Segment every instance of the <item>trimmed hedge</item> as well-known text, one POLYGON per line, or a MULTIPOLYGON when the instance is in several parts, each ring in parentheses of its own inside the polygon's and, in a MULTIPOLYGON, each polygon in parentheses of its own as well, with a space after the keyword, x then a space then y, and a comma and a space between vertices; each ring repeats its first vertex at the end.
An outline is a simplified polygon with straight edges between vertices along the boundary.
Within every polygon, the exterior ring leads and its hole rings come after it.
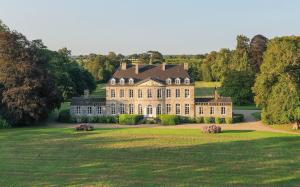
POLYGON ((180 123, 180 117, 176 115, 161 114, 163 115, 159 115, 160 124, 165 125, 176 125, 180 123))
POLYGON ((184 116, 179 116, 179 119, 180 123, 195 123, 195 118, 188 117, 184 116))
POLYGON ((233 117, 233 123, 237 123, 245 121, 244 120, 244 115, 242 114, 234 114, 233 117))
POLYGON ((138 124, 139 121, 143 119, 143 116, 142 115, 126 114, 122 114, 120 115, 119 116, 119 124, 128 125, 134 125, 138 124))
POLYGON ((118 123, 119 121, 119 116, 94 116, 89 118, 85 117, 77 118, 82 121, 80 122, 84 122, 86 121, 92 123, 118 123))
POLYGON ((196 117, 195 119, 195 123, 204 123, 204 118, 202 117, 196 117))
POLYGON ((216 117, 215 119, 215 123, 218 124, 219 124, 223 123, 223 119, 219 117, 216 117))
POLYGON ((214 123, 215 122, 214 118, 210 117, 204 117, 204 123, 207 124, 214 123))
POLYGON ((228 124, 232 124, 233 123, 233 119, 234 118, 229 117, 225 118, 225 123, 228 124))
POLYGON ((9 122, 0 116, 0 129, 5 129, 13 127, 12 126, 9 122))

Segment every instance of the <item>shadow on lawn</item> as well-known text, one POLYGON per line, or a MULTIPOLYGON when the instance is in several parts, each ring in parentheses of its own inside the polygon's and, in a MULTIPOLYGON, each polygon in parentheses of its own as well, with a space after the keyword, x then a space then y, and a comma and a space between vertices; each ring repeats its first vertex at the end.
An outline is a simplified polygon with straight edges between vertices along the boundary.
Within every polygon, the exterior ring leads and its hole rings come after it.
POLYGON ((223 130, 222 133, 246 133, 253 132, 256 130, 223 130))
MULTIPOLYGON (((24 184, 45 186, 62 186, 71 185, 78 186, 91 185, 126 186, 197 186, 201 184, 208 186, 228 186, 232 185, 241 186, 249 185, 253 186, 258 185, 283 186, 297 186, 300 182, 300 136, 293 136, 271 137, 261 139, 225 142, 215 142, 211 143, 180 146, 180 142, 176 142, 176 146, 171 144, 173 140, 166 137, 161 138, 161 142, 168 140, 170 146, 164 147, 157 146, 156 142, 151 142, 156 138, 139 138, 132 134, 132 137, 123 138, 113 137, 102 137, 87 139, 77 139, 75 134, 71 141, 58 140, 55 144, 52 144, 42 150, 47 154, 43 160, 30 160, 34 166, 32 170, 27 172, 31 174, 31 178, 24 184), (140 141, 149 141, 149 146, 139 146, 140 141), (131 147, 121 147, 122 143, 131 145, 131 147)), ((7 175, 6 179, 10 177, 12 181, 17 181, 19 176, 7 175)), ((22 165, 15 165, 14 171, 22 171, 22 165)), ((2 169, 0 177, 4 178, 3 174, 11 173, 2 169)), ((39 142, 34 145, 38 147, 44 142, 39 142)), ((224 133, 234 133, 237 131, 225 131, 224 133)))

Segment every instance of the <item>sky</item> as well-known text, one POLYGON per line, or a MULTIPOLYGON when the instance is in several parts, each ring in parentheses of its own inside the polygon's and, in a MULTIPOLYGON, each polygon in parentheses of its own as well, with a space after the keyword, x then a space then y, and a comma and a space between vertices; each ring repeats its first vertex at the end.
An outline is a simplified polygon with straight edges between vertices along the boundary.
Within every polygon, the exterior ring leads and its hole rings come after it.
POLYGON ((73 55, 96 53, 105 54, 112 51, 126 55, 145 52, 151 50, 156 50, 166 55, 175 54, 202 54, 223 48, 234 49, 236 42, 236 35, 243 34, 250 38, 257 34, 262 34, 269 38, 286 35, 300 35, 300 1, 296 0, 0 0, 0 19, 12 29, 21 32, 31 40, 36 39, 42 39, 45 45, 52 50, 57 50, 63 47, 69 48, 73 55))

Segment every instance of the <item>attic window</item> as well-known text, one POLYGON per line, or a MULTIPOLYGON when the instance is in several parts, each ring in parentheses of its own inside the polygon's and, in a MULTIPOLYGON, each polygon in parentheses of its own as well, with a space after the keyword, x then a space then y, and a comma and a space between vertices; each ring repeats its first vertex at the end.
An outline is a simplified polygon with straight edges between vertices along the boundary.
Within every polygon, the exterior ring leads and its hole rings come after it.
POLYGON ((134 79, 132 78, 129 79, 129 84, 132 85, 134 84, 134 79))
POLYGON ((119 85, 124 85, 125 83, 125 79, 123 78, 121 78, 119 83, 121 84, 119 85))
POLYGON ((110 83, 111 81, 111 85, 115 85, 116 81, 114 78, 112 79, 111 79, 110 83))
POLYGON ((178 85, 180 84, 180 78, 176 78, 175 80, 175 84, 178 85))
POLYGON ((185 84, 189 85, 187 84, 190 84, 190 79, 189 78, 185 78, 185 82, 184 80, 185 84))
POLYGON ((169 77, 167 80, 166 78, 166 82, 169 86, 172 82, 172 81, 169 77))

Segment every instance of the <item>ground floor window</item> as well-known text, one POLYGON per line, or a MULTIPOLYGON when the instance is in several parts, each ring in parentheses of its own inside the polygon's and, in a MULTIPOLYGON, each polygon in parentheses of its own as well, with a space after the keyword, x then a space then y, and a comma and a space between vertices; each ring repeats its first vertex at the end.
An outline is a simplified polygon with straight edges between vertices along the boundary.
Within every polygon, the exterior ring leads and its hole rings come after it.
POLYGON ((102 107, 98 106, 97 109, 97 114, 102 114, 102 107))
POLYGON ((152 107, 153 106, 149 105, 147 107, 147 115, 152 115, 152 107))
POLYGON ((91 113, 92 115, 92 107, 88 107, 87 113, 90 115, 91 113))
POLYGON ((162 114, 162 108, 161 104, 158 104, 157 107, 156 112, 158 115, 162 114))
POLYGON ((138 114, 141 115, 143 114, 143 109, 141 104, 139 104, 138 107, 138 114))
POLYGON ((210 114, 214 114, 214 107, 210 107, 210 114))
POLYGON ((133 104, 129 104, 129 114, 133 114, 134 112, 134 105, 133 104))
POLYGON ((226 108, 225 107, 221 107, 221 114, 224 114, 222 115, 226 114, 226 108))
POLYGON ((204 114, 203 107, 199 107, 199 114, 204 114))
POLYGON ((81 109, 80 106, 77 106, 76 109, 76 114, 80 114, 81 113, 81 109))
POLYGON ((176 115, 180 115, 180 104, 176 104, 176 115))
POLYGON ((124 104, 120 104, 120 114, 125 114, 125 105, 124 104))
POLYGON ((166 113, 169 114, 171 113, 171 104, 167 104, 166 107, 166 113))
POLYGON ((185 114, 188 115, 189 115, 190 111, 190 105, 189 104, 185 104, 185 114))
POLYGON ((111 104, 111 113, 112 115, 116 114, 116 108, 115 104, 111 104))

